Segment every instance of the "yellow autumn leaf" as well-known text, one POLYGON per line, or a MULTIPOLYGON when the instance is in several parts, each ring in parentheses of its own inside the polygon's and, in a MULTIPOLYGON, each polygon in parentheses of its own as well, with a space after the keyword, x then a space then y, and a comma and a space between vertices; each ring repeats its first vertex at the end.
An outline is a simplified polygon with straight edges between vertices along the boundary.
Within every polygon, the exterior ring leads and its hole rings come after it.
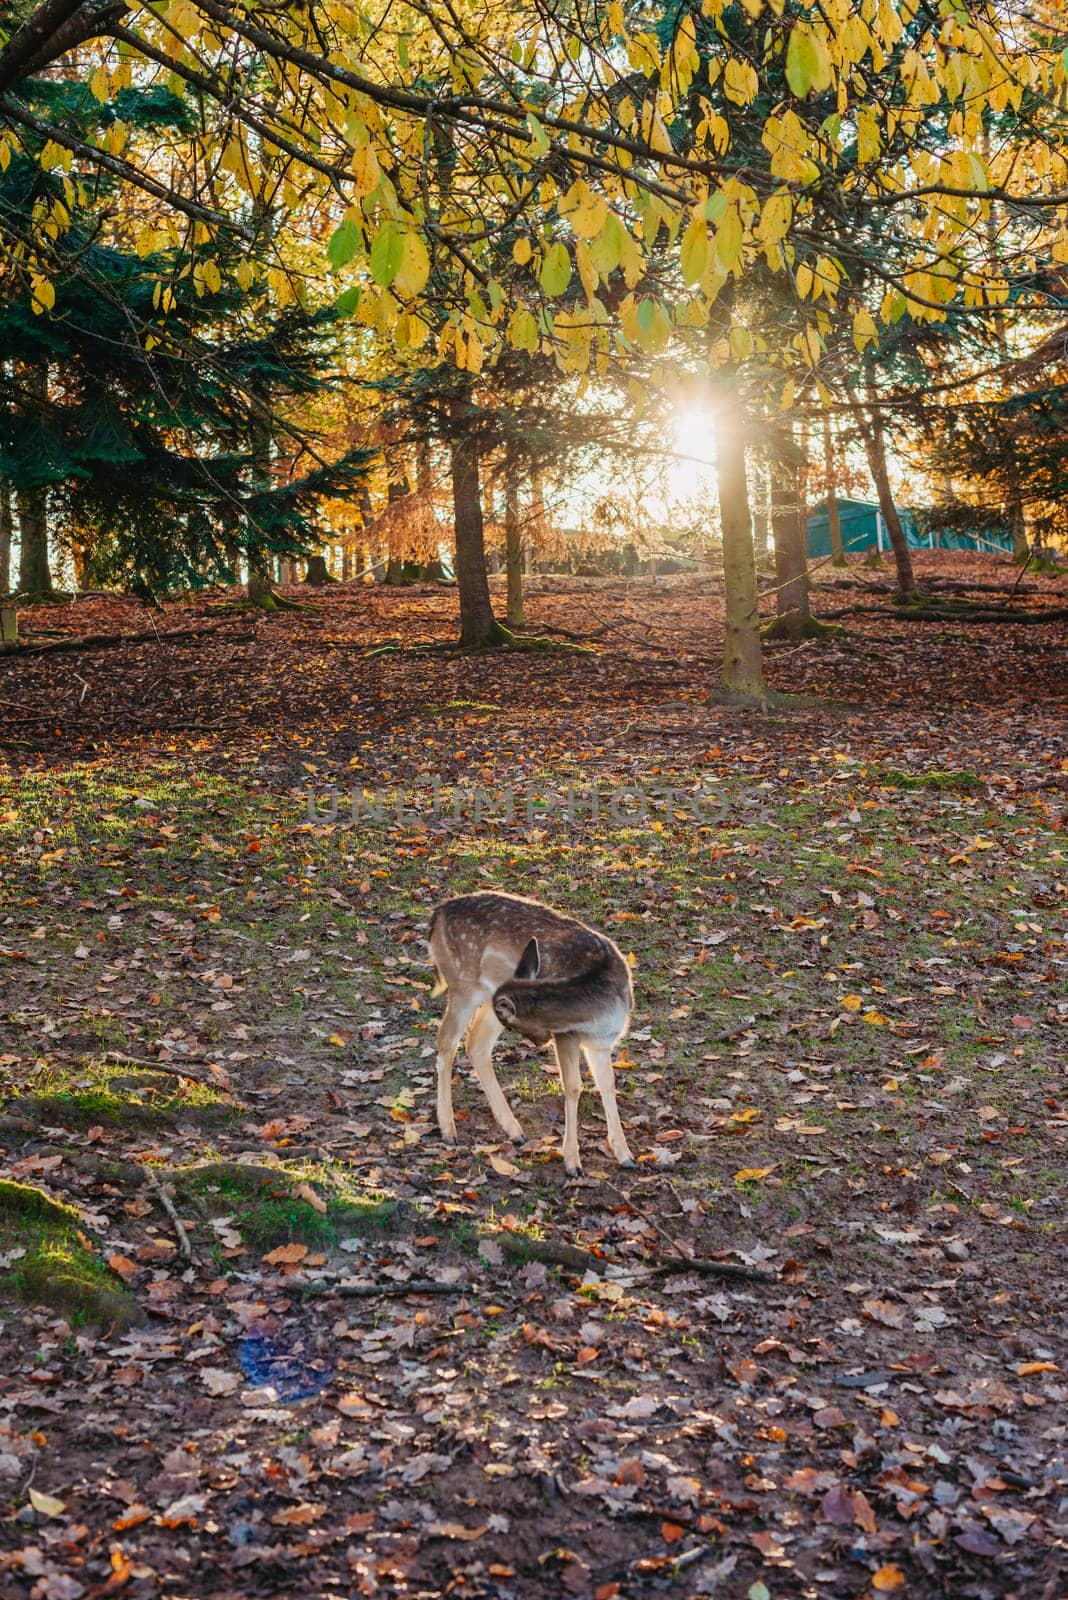
POLYGON ((757 230, 757 237, 763 245, 773 244, 785 237, 789 229, 793 213, 793 202, 791 196, 784 192, 777 192, 769 197, 763 208, 757 230))
POLYGON ((715 238, 715 254, 722 267, 728 271, 736 265, 741 257, 743 244, 743 227, 737 207, 732 205, 724 214, 717 227, 715 238))
POLYGON ((734 1182, 739 1183, 762 1180, 775 1170, 775 1164, 765 1167, 739 1169, 734 1175, 734 1182))
POLYGON ((878 343, 878 331, 875 323, 867 308, 862 307, 855 314, 853 324, 853 342, 858 353, 862 353, 868 343, 878 343))
POLYGON ((393 291, 403 298, 410 299, 419 294, 427 282, 430 270, 429 254, 421 236, 412 230, 403 235, 401 262, 392 284, 393 291))
POLYGON ((839 1002, 841 1007, 846 1010, 852 1012, 859 1011, 863 1003, 861 996, 854 994, 846 994, 839 1002))
POLYGON ((756 97, 759 87, 759 81, 755 70, 750 64, 736 57, 732 57, 728 60, 724 73, 724 92, 728 100, 740 106, 748 105, 756 97))
POLYGON ((28 1496, 33 1509, 42 1515, 51 1518, 59 1517, 66 1509, 65 1502, 31 1487, 28 1492, 28 1496))
POLYGON ((905 1575, 901 1568, 894 1564, 887 1564, 880 1567, 872 1576, 872 1588, 880 1593, 891 1593, 899 1591, 905 1587, 906 1579, 905 1575))
POLYGON ((55 286, 49 279, 39 274, 31 274, 32 311, 37 315, 54 308, 56 296, 55 286))
POLYGON ((684 282, 689 286, 700 282, 707 267, 709 254, 709 241, 707 225, 702 215, 698 215, 691 220, 683 235, 680 248, 680 265, 684 282))

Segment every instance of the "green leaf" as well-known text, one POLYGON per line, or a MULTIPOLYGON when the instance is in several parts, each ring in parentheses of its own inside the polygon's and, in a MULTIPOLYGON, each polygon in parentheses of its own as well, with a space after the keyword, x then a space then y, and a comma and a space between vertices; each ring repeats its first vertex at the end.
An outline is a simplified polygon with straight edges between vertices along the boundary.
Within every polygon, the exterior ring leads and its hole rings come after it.
POLYGON ((361 246, 361 237, 357 225, 352 221, 344 221, 335 230, 328 244, 327 255, 330 266, 335 270, 345 267, 353 258, 361 246))
POLYGON ((726 196, 721 192, 717 192, 709 196, 705 203, 705 216, 708 221, 713 222, 717 221, 727 210, 728 202, 726 196))
POLYGON ((401 265, 404 252, 404 238, 392 221, 387 219, 377 231, 371 248, 370 263, 372 276, 376 284, 384 288, 392 283, 401 265))
POLYGON ((537 324, 531 313, 525 309, 519 309, 513 314, 508 326, 509 338, 514 348, 533 352, 537 350, 539 341, 537 324))
POLYGON ((539 282, 546 295, 555 296, 560 295, 568 286, 572 273, 572 264, 568 250, 561 241, 550 246, 544 257, 539 275, 539 282))
POLYGON ((797 23, 792 30, 787 49, 786 76, 790 89, 800 99, 806 98, 810 92, 826 89, 831 81, 831 62, 825 46, 804 24, 797 23))
POLYGON ((356 309, 361 297, 361 290, 359 286, 352 286, 344 291, 337 299, 335 303, 335 309, 339 315, 349 315, 356 309))
POLYGON ((532 152, 535 157, 541 157, 549 148, 549 140, 541 124, 533 113, 528 113, 526 120, 526 126, 530 135, 532 152))
POLYGON ((620 264, 622 250, 624 243, 624 229, 617 216, 613 212, 609 212, 600 233, 589 242, 590 259, 599 274, 605 279, 620 264))

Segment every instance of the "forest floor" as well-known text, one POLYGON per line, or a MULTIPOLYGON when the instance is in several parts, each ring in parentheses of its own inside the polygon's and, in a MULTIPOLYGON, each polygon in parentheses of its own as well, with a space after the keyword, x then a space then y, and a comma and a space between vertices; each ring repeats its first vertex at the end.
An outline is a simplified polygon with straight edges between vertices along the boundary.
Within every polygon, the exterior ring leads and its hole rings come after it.
MULTIPOLYGON (((847 613, 840 641, 766 649, 768 682, 796 699, 763 714, 708 705, 723 628, 715 583, 536 580, 529 620, 596 640, 594 646, 464 655, 399 648, 454 636, 456 594, 444 589, 303 591, 311 609, 262 617, 205 597, 157 615, 106 597, 21 613, 24 639, 159 631, 159 640, 0 658, 0 1467, 0 1594, 49 1600, 356 1595, 530 1597, 1062 1597, 1068 1559, 1064 1220, 1068 695, 1063 625, 903 621, 887 612, 885 575, 820 572, 819 612, 847 613), (558 1155, 563 1105, 545 1054, 503 1040, 496 1061, 528 1143, 505 1145, 461 1058, 456 1093, 461 1144, 448 1152, 434 1129, 434 1027, 424 931, 439 898, 493 885, 538 896, 607 930, 635 960, 636 1009, 617 1075, 636 1170, 614 1167, 595 1094, 583 1097, 583 1178, 568 1181, 558 1155), (750 1267, 764 1280, 677 1269, 682 1254, 750 1267), (554 1264, 560 1246, 581 1246, 594 1260, 554 1264)), ((1013 584, 1008 562, 920 554, 921 581, 1013 584)), ((1032 610, 1064 604, 1064 580, 1025 577, 1015 602, 1032 610)))

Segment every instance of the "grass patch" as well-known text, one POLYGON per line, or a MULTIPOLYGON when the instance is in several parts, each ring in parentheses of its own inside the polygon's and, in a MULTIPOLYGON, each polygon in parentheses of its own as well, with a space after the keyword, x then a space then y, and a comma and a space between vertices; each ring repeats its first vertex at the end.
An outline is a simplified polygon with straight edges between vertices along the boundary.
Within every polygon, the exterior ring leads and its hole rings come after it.
POLYGON ((155 1128, 173 1123, 178 1117, 189 1117, 202 1127, 219 1127, 231 1121, 239 1112, 231 1102, 210 1086, 145 1069, 88 1063, 74 1071, 50 1069, 36 1075, 23 1090, 0 1103, 0 1108, 45 1124, 82 1128, 102 1123, 141 1129, 155 1128))
POLYGON ((281 1244, 300 1242, 323 1250, 335 1247, 340 1239, 367 1234, 384 1235, 396 1230, 405 1215, 400 1203, 383 1194, 341 1188, 341 1192, 319 1193, 326 1185, 311 1182, 313 1176, 300 1171, 227 1162, 214 1162, 189 1168, 176 1175, 177 1185, 204 1205, 211 1215, 229 1215, 248 1248, 262 1253, 281 1244), (324 1211, 294 1192, 296 1184, 305 1185, 317 1194, 324 1211))
POLYGON ((0 1272, 0 1292, 22 1303, 49 1306, 63 1313, 73 1327, 88 1323, 126 1328, 142 1320, 142 1313, 124 1283, 97 1257, 81 1227, 78 1212, 29 1185, 0 1180, 0 1259, 7 1264, 0 1272))

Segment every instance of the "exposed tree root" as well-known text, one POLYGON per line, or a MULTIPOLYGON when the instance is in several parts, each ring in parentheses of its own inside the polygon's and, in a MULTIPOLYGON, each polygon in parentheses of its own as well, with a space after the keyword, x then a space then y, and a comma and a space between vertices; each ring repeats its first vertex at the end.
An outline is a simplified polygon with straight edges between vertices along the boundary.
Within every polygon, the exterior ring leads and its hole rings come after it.
POLYGON ((1034 625, 1068 620, 1068 607, 1031 611, 1006 608, 947 608, 943 606, 911 606, 891 608, 889 614, 900 619, 938 622, 993 623, 1034 625))
POLYGON ((975 605, 938 600, 924 595, 918 603, 883 605, 858 605, 846 607, 834 612, 833 616, 862 615, 878 615, 908 621, 922 621, 965 624, 976 623, 1039 625, 1044 623, 1068 620, 1068 607, 1062 607, 1028 611, 1003 606, 975 605))
POLYGON ((803 615, 796 611, 775 618, 760 631, 763 641, 787 641, 796 643, 805 640, 824 642, 841 638, 845 631, 839 624, 826 623, 811 614, 803 615))
POLYGON ((711 691, 708 704, 713 705, 766 712, 769 704, 769 693, 766 689, 754 692, 731 689, 720 683, 711 691))
POLYGON ((282 610, 289 611, 315 611, 315 606, 307 602, 292 600, 281 595, 272 588, 248 597, 237 605, 236 609, 253 609, 271 613, 282 610))
POLYGON ((491 650, 508 650, 516 652, 553 651, 594 655, 596 651, 592 645, 573 643, 540 635, 515 634, 503 625, 495 622, 491 633, 480 642, 448 641, 430 641, 407 645, 394 640, 364 651, 364 659, 371 659, 390 654, 429 654, 472 655, 491 650))

